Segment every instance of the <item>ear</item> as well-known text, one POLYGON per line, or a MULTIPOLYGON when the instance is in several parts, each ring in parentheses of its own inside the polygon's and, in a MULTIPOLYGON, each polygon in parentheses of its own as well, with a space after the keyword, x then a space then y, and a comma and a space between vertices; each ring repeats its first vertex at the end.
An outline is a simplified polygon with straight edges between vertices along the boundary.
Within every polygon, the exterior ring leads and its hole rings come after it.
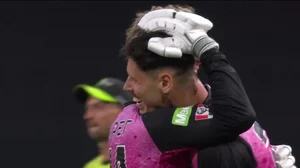
POLYGON ((173 84, 173 78, 171 74, 169 73, 161 73, 159 76, 158 80, 159 80, 158 86, 162 92, 163 93, 169 93, 171 89, 172 89, 174 85, 173 84))
POLYGON ((195 59, 194 70, 197 74, 198 73, 199 67, 201 63, 200 62, 200 61, 195 59))

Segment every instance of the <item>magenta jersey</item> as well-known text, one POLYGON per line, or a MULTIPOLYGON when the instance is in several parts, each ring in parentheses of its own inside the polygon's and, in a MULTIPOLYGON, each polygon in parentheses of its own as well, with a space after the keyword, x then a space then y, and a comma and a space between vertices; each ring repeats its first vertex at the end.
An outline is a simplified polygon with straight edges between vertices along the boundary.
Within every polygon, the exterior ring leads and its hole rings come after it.
POLYGON ((275 161, 271 147, 268 136, 267 135, 265 131, 265 130, 262 129, 256 121, 251 128, 247 131, 240 135, 250 146, 253 152, 253 153, 258 165, 257 168, 276 168, 276 164, 275 161))
POLYGON ((126 106, 117 118, 111 128, 110 132, 109 141, 111 164, 112 168, 185 168, 185 166, 190 165, 190 159, 189 150, 182 149, 179 153, 177 150, 165 152, 162 153, 157 147, 153 141, 146 128, 135 104, 131 104, 133 105, 126 106))
MULTIPOLYGON (((260 126, 256 121, 249 130, 241 134, 240 137, 242 138, 248 143, 252 150, 255 159, 257 163, 257 167, 255 168, 276 168, 276 164, 275 161, 269 140, 269 139, 265 131, 260 126)), ((196 153, 193 158, 192 163, 193 161, 193 168, 202 168, 198 166, 198 159, 202 158, 198 157, 196 153)))

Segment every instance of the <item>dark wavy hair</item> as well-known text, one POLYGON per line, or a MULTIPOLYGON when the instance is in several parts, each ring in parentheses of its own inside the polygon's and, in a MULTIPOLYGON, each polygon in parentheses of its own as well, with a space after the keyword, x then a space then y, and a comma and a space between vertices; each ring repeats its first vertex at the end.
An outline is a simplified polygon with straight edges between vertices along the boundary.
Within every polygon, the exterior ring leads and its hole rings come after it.
POLYGON ((125 58, 126 59, 131 58, 138 66, 142 71, 147 72, 160 69, 161 68, 173 68, 176 76, 180 76, 189 72, 193 72, 193 69, 195 61, 193 56, 191 55, 185 55, 185 54, 180 58, 169 58, 161 56, 158 55, 148 50, 148 47, 147 49, 149 39, 153 37, 168 37, 170 36, 165 33, 161 32, 145 32, 145 31, 138 34, 140 35, 126 42, 121 51, 121 53, 125 58))

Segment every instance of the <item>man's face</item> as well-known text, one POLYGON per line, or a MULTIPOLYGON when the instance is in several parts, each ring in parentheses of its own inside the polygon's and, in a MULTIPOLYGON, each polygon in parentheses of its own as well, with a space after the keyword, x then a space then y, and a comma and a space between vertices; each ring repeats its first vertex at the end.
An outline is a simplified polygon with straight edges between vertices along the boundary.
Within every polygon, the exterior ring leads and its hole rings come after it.
POLYGON ((88 98, 85 104, 85 108, 84 119, 86 122, 86 128, 87 126, 89 136, 94 140, 99 141, 107 141, 109 134, 110 127, 113 122, 121 111, 122 109, 118 104, 112 103, 106 103, 94 98, 88 98))
MULTIPOLYGON (((124 90, 125 90, 133 94, 134 97, 140 101, 141 101, 147 105, 149 111, 150 110, 151 111, 150 107, 156 107, 162 105, 163 99, 163 94, 161 88, 161 80, 158 78, 152 76, 147 73, 142 71, 132 59, 128 59, 127 65, 127 69, 128 77, 124 85, 124 90)), ((139 106, 139 102, 137 105, 139 106)))

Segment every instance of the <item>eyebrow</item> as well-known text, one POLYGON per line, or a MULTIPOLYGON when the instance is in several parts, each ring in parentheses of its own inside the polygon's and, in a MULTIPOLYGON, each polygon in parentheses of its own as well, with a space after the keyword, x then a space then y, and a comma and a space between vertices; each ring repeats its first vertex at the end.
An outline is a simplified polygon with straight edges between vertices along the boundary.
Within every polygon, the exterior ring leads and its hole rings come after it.
POLYGON ((129 76, 132 80, 137 81, 137 79, 131 76, 129 76))
POLYGON ((134 80, 136 80, 136 79, 132 77, 129 73, 127 67, 126 70, 128 77, 134 80))
POLYGON ((128 68, 126 68, 126 72, 129 77, 129 75, 128 68))

